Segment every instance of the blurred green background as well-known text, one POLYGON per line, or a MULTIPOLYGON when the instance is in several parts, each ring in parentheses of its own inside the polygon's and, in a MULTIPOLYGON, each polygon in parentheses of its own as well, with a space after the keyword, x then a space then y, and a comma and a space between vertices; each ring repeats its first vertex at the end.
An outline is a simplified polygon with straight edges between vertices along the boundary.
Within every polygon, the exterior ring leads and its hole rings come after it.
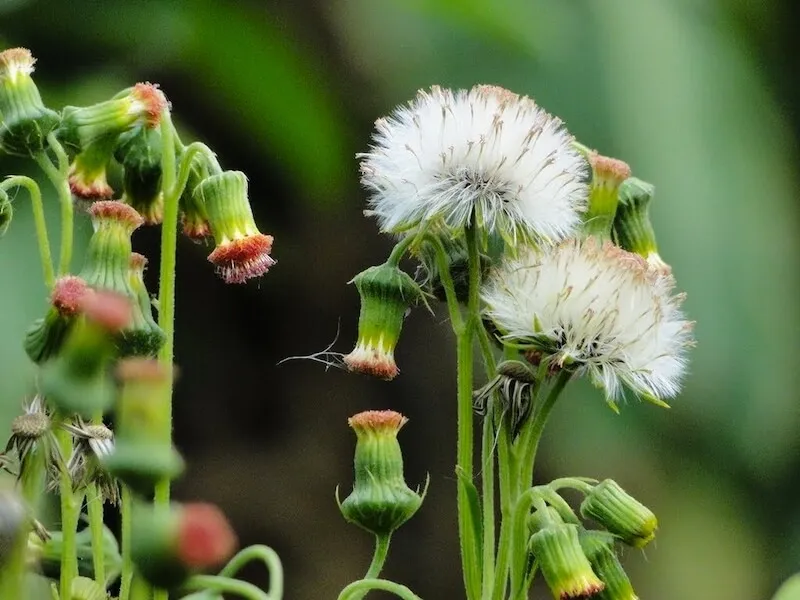
MULTIPOLYGON (((371 556, 371 539, 339 518, 333 488, 350 486, 353 439, 346 417, 367 408, 395 408, 412 419, 403 433, 407 478, 416 483, 431 472, 431 491, 421 512, 398 533, 385 573, 429 599, 461 597, 454 498, 455 392, 452 339, 441 309, 434 318, 420 309, 409 316, 396 356, 403 374, 390 385, 300 361, 275 366, 281 358, 322 350, 339 333, 336 349, 347 353, 356 336, 358 295, 346 282, 359 271, 383 260, 391 245, 361 213, 365 205, 354 154, 367 148, 372 121, 431 84, 459 87, 491 82, 534 97, 586 144, 630 162, 635 174, 657 185, 654 218, 664 258, 673 266, 698 338, 685 391, 668 412, 631 400, 616 417, 589 388, 568 392, 546 433, 538 480, 565 475, 612 476, 656 511, 662 524, 657 541, 646 553, 630 552, 624 557, 640 596, 651 600, 768 598, 786 576, 800 568, 800 348, 798 168, 797 146, 800 112, 798 44, 790 2, 743 0, 501 0, 286 0, 237 2, 43 1, 1 0, 0 46, 28 46, 39 60, 36 80, 49 106, 99 102, 136 80, 158 81, 170 99, 184 138, 205 140, 217 151, 224 166, 248 173, 257 222, 276 238, 277 267, 258 284, 226 288, 205 260, 209 249, 180 240, 176 358, 182 373, 176 396, 176 441, 191 466, 176 488, 177 498, 217 501, 231 517, 243 541, 273 544, 285 561, 289 599, 333 598, 346 583, 361 576, 371 556)), ((32 385, 33 374, 20 345, 26 328, 46 307, 28 202, 20 198, 10 232, 0 243, 0 423, 5 430, 32 385)), ((158 230, 136 232, 133 244, 157 265, 158 230)), ((0 173, 30 172, 30 165, 3 158, 0 173)), ((79 244, 91 231, 85 216, 76 224, 79 244)), ((50 210, 50 229, 56 231, 57 211, 50 210)))

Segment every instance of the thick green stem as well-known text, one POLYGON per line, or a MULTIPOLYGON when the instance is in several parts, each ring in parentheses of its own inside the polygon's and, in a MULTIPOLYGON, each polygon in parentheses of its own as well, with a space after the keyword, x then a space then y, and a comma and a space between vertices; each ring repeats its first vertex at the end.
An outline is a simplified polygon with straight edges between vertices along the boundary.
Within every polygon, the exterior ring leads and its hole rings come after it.
POLYGON ((73 246, 73 203, 68 181, 68 163, 66 154, 55 136, 51 134, 48 138, 51 148, 56 154, 59 167, 55 166, 45 152, 41 152, 35 155, 35 159, 55 188, 58 196, 61 210, 61 231, 60 250, 58 274, 64 275, 69 273, 73 246))
POLYGON ((126 485, 122 484, 121 491, 121 553, 122 561, 119 600, 130 600, 131 585, 133 577, 133 564, 131 552, 132 516, 132 498, 130 490, 126 485))
MULTIPOLYGON (((82 493, 76 493, 73 489, 72 481, 66 469, 62 468, 60 475, 59 489, 60 497, 62 540, 62 548, 60 582, 59 588, 61 600, 71 600, 71 588, 72 582, 78 574, 76 537, 81 505, 82 493)), ((54 432, 62 456, 68 458, 73 453, 73 440, 69 432, 58 427, 54 432)))
POLYGON ((365 576, 364 579, 373 579, 377 578, 381 571, 387 557, 391 538, 391 535, 376 535, 375 548, 373 558, 365 576))
POLYGON ((153 590, 149 583, 141 577, 137 576, 133 580, 130 593, 130 600, 150 600, 153 596, 153 590))
POLYGON ((377 579, 365 579, 351 583, 344 588, 338 597, 338 600, 352 600, 365 594, 371 590, 381 590, 389 592, 405 600, 421 600, 421 598, 415 594, 407 587, 387 580, 377 579))
MULTIPOLYGON (((495 532, 495 495, 494 474, 496 439, 496 430, 493 412, 494 406, 494 398, 488 398, 484 419, 482 436, 482 472, 483 538, 483 555, 482 596, 483 600, 490 600, 494 585, 496 541, 495 532)), ((496 371, 496 361, 491 346, 486 329, 480 325, 476 325, 477 334, 484 362, 484 368, 487 379, 494 378, 496 371)))
POLYGON ((13 187, 24 187, 30 195, 40 257, 45 284, 48 288, 52 288, 55 280, 55 276, 52 261, 51 252, 45 218, 42 198, 39 186, 33 179, 23 176, 13 176, 0 183, 0 190, 6 191, 13 187))
POLYGON ((397 243, 393 249, 386 263, 393 266, 398 266, 400 261, 405 253, 416 240, 416 236, 412 235, 407 235, 397 243))
POLYGON ((242 581, 221 576, 203 575, 197 575, 190 578, 184 586, 189 590, 211 590, 233 594, 239 597, 249 600, 274 600, 274 598, 264 592, 255 585, 242 581))
POLYGON ((497 561, 495 566, 494 583, 491 596, 492 600, 500 600, 504 598, 507 585, 508 571, 511 555, 511 541, 513 521, 513 509, 516 498, 514 494, 516 489, 515 475, 517 471, 514 456, 510 446, 510 435, 505 419, 500 415, 491 415, 498 421, 498 464, 501 510, 500 536, 499 540, 497 561))
POLYGON ((105 588, 106 584, 104 544, 104 515, 103 498, 96 484, 92 483, 87 486, 86 495, 87 511, 88 513, 92 547, 92 555, 94 571, 94 578, 97 583, 105 588))
MULTIPOLYGON (((278 554, 271 548, 265 545, 254 545, 246 548, 237 553, 219 573, 220 576, 228 577, 232 577, 246 564, 254 560, 259 560, 263 562, 267 568, 269 573, 269 590, 268 594, 270 598, 277 600, 283 597, 283 568, 278 554)), ((119 600, 124 600, 121 596, 119 600)))

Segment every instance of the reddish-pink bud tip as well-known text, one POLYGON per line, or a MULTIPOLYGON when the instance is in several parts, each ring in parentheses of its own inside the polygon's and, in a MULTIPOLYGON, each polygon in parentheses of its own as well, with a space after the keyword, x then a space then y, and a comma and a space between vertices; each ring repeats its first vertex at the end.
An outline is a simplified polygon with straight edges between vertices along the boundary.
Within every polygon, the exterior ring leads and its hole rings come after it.
POLYGON ((351 353, 343 357, 344 362, 350 371, 372 376, 388 381, 392 380, 399 374, 399 370, 394 359, 391 355, 361 346, 357 346, 351 353))
POLYGON ((79 277, 70 275, 59 278, 55 283, 51 296, 51 303, 62 316, 72 316, 76 314, 80 311, 85 296, 92 291, 87 285, 85 281, 79 277))
POLYGON ((216 265, 218 272, 226 283, 244 283, 248 280, 265 274, 276 262, 269 254, 272 248, 273 237, 269 235, 257 234, 231 241, 220 245, 209 255, 208 260, 216 265))
POLYGON ((391 410, 382 410, 380 411, 364 411, 353 416, 348 419, 348 424, 351 428, 367 430, 378 430, 383 431, 388 430, 397 431, 407 423, 408 419, 401 414, 391 410))
POLYGON ((146 267, 149 261, 148 261, 147 257, 139 253, 133 252, 130 259, 130 268, 143 271, 146 267))
POLYGON ((107 200, 113 197, 114 191, 107 182, 104 175, 90 181, 84 179, 82 175, 76 172, 69 174, 68 181, 71 193, 78 198, 93 202, 98 201, 107 200))
POLYGON ((604 179, 610 179, 620 183, 631 176, 631 169, 629 165, 623 161, 614 158, 603 156, 596 152, 592 152, 589 156, 589 162, 595 174, 604 179))
POLYGON ((169 106, 166 97, 156 84, 146 83, 136 83, 132 92, 133 96, 145 105, 147 127, 153 128, 159 125, 162 113, 169 106))
POLYGON ((207 221, 201 220, 190 219, 183 213, 181 217, 182 230, 185 235, 194 241, 200 242, 211 235, 210 227, 207 221))
POLYGON ((178 534, 177 550, 179 558, 184 565, 190 568, 199 570, 219 565, 226 561, 234 552, 238 543, 235 533, 223 513, 214 505, 202 503, 186 504, 182 510, 178 534))
POLYGON ((117 201, 100 201, 92 204, 88 210, 90 215, 94 221, 110 220, 119 222, 125 224, 132 231, 136 229, 142 225, 144 221, 140 214, 134 209, 125 203, 117 201))
POLYGON ((132 317, 131 310, 131 305, 128 299, 119 294, 105 291, 96 291, 92 293, 85 294, 80 303, 80 308, 89 320, 112 332, 120 331, 129 325, 132 317))

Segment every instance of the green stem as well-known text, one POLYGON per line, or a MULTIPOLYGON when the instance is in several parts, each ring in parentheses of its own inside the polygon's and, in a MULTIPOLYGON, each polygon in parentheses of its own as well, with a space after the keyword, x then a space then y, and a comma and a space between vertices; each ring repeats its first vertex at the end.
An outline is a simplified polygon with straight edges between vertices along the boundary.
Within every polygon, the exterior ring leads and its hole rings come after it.
POLYGON ((45 218, 42 198, 39 186, 33 179, 23 176, 13 176, 0 183, 0 190, 6 191, 13 187, 24 187, 28 192, 31 198, 34 221, 43 274, 46 286, 52 288, 55 280, 55 276, 52 261, 51 252, 45 218))
POLYGON ((504 598, 507 585, 508 571, 511 555, 511 540, 513 520, 514 493, 516 488, 515 476, 517 472, 514 456, 509 444, 510 436, 505 419, 500 416, 491 415, 499 421, 498 430, 498 464, 501 510, 500 536, 498 546, 498 555, 495 567, 494 582, 491 596, 492 600, 500 600, 504 598))
POLYGON ((365 576, 364 579, 373 579, 377 578, 381 571, 387 557, 391 538, 391 534, 387 535, 376 535, 375 548, 373 558, 365 576))
POLYGON ((141 577, 137 576, 133 580, 130 593, 130 600, 151 600, 153 594, 153 590, 149 583, 141 577))
POLYGON ((338 600, 348 600, 363 596, 367 592, 371 590, 380 590, 389 592, 405 600, 421 600, 421 598, 415 594, 407 587, 387 580, 379 579, 364 579, 352 583, 344 588, 338 597, 338 600))
POLYGON ((55 188, 58 195, 61 211, 61 236, 58 275, 64 275, 69 273, 73 246, 73 203, 68 181, 68 161, 63 148, 54 135, 50 134, 48 140, 51 148, 56 154, 58 161, 58 169, 52 162, 45 152, 41 152, 35 155, 35 159, 55 188))
POLYGON ((121 552, 122 558, 119 600, 130 600, 131 586, 133 576, 133 564, 131 552, 132 516, 132 498, 130 490, 126 485, 121 484, 121 552))
POLYGON ((416 241, 417 237, 411 234, 407 235, 396 244, 386 262, 386 264, 393 266, 398 266, 401 259, 410 246, 416 241))
MULTIPOLYGON (((283 594, 283 568, 278 554, 271 548, 265 545, 253 545, 242 550, 234 556, 220 572, 219 576, 232 577, 246 564, 254 560, 259 560, 263 562, 267 568, 269 573, 269 590, 268 595, 276 600, 282 598, 283 594)), ((125 600, 121 596, 119 600, 125 600)))
MULTIPOLYGON (((59 487, 61 510, 62 548, 60 582, 59 589, 62 600, 71 600, 71 588, 72 582, 78 574, 76 537, 81 505, 79 494, 73 491, 73 484, 67 469, 61 468, 59 487)), ((54 430, 61 454, 67 461, 73 451, 73 440, 69 432, 59 427, 54 430)))
POLYGON ((527 541, 528 537, 526 520, 538 492, 534 487, 524 493, 518 498, 512 517, 512 538, 510 546, 513 550, 513 560, 511 566, 510 580, 512 599, 524 598, 527 590, 523 589, 524 571, 527 559, 527 541), (525 549, 520 552, 520 548, 525 549))
POLYGON ((273 598, 254 585, 246 582, 221 576, 205 575, 197 575, 190 578, 184 586, 190 590, 211 590, 230 593, 249 600, 274 600, 273 598))
POLYGON ((86 495, 87 511, 88 513, 92 547, 92 556, 94 571, 94 580, 105 589, 106 585, 104 544, 104 515, 103 498, 96 484, 92 483, 87 486, 86 495))

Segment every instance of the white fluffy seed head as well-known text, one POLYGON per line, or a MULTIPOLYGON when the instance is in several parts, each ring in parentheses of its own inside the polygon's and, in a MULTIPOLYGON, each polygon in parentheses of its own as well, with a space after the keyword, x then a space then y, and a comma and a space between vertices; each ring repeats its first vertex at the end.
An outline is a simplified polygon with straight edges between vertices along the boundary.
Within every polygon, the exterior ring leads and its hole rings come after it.
POLYGON ((498 233, 513 247, 519 242, 557 241, 567 236, 580 224, 580 213, 585 210, 588 193, 586 160, 572 145, 573 139, 559 120, 543 110, 531 99, 495 86, 477 86, 469 90, 453 91, 436 87, 420 92, 409 104, 399 107, 388 117, 377 121, 370 152, 360 154, 363 185, 371 192, 369 212, 377 217, 383 230, 398 233, 432 221, 457 232, 473 222, 489 233, 498 233))
POLYGON ((583 241, 573 239, 542 252, 528 251, 507 262, 493 273, 483 292, 487 315, 499 329, 505 341, 538 351, 558 364, 576 367, 605 389, 608 399, 619 398, 623 383, 639 394, 659 399, 673 397, 678 393, 686 366, 685 349, 692 344, 692 323, 686 320, 680 310, 683 295, 673 293, 674 281, 669 272, 653 268, 642 258, 608 243, 602 245, 591 238, 583 241))

